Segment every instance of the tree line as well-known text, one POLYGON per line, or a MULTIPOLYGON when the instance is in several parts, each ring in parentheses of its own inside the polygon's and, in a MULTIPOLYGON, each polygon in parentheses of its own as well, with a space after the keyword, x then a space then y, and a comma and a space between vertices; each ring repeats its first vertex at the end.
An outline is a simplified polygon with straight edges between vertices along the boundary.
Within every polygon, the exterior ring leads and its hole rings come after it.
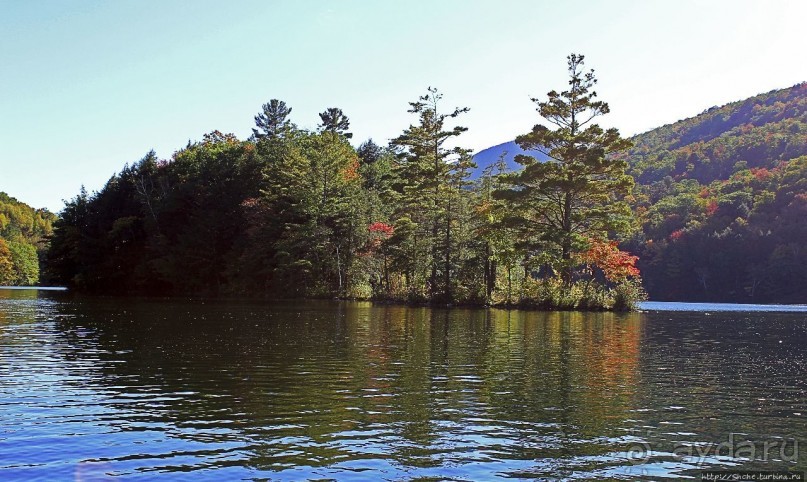
POLYGON ((462 117, 468 108, 444 108, 441 92, 431 87, 408 107, 414 122, 385 147, 368 140, 353 148, 349 119, 339 107, 323 110, 317 130, 303 130, 291 121, 292 108, 278 98, 264 104, 255 119, 253 134, 246 141, 214 130, 162 161, 152 152, 112 177, 98 193, 81 192, 67 203, 55 224, 46 263, 50 281, 88 292, 128 294, 285 297, 340 297, 422 302, 522 305, 571 309, 628 309, 643 296, 635 257, 619 249, 616 242, 638 227, 627 201, 634 185, 625 160, 612 154, 631 146, 615 129, 601 129, 593 120, 609 111, 607 104, 596 99, 594 73, 584 69, 584 56, 571 54, 568 60, 569 86, 532 101, 548 125, 539 124, 517 141, 522 147, 541 150, 551 158, 545 162, 520 155, 521 170, 508 171, 502 162, 486 167, 478 181, 469 179, 475 166, 470 150, 462 147, 462 117))

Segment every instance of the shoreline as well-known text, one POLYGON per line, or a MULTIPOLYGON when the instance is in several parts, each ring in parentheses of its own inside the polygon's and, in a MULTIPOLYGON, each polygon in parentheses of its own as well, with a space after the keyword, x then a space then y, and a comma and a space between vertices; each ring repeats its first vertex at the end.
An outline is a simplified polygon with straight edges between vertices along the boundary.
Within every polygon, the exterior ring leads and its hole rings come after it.
POLYGON ((105 294, 74 291, 66 287, 32 286, 0 286, 0 290, 18 291, 33 290, 58 293, 68 293, 73 296, 111 299, 120 298, 135 300, 180 300, 204 302, 258 302, 281 303, 310 301, 315 302, 365 302, 380 306, 395 306, 416 308, 447 309, 492 309, 543 312, 620 313, 665 311, 663 312, 807 312, 807 303, 749 303, 694 301, 656 301, 652 300, 640 301, 633 310, 623 310, 588 308, 567 309, 543 305, 526 304, 480 303, 458 302, 454 303, 422 302, 388 299, 328 297, 277 298, 246 296, 167 296, 136 294, 105 294))

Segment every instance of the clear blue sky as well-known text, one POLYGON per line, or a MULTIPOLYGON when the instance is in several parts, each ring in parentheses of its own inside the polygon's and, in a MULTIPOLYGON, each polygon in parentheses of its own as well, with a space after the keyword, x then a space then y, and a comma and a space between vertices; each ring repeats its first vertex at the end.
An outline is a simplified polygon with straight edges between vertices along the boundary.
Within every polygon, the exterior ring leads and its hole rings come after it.
POLYGON ((582 53, 598 75, 600 97, 611 104, 612 113, 601 122, 630 135, 697 114, 706 108, 807 80, 807 38, 804 34, 807 5, 805 1, 661 1, 415 0, 387 1, 355 0, 328 1, 0 0, 0 189, 31 205, 56 211, 84 185, 90 190, 99 189, 110 176, 154 148, 162 159, 214 129, 247 137, 262 103, 276 97, 293 107, 292 120, 302 127, 314 128, 323 109, 337 105, 350 117, 356 143, 370 137, 383 144, 411 123, 406 104, 434 85, 444 92, 445 107, 466 106, 464 146, 479 150, 514 138, 539 121, 529 98, 565 86, 565 56, 572 52, 582 53))

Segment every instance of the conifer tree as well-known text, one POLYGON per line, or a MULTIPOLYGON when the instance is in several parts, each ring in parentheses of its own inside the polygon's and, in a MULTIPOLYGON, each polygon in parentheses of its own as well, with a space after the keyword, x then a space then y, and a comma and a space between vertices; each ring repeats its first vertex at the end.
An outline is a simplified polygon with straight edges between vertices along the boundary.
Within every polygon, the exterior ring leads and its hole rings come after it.
POLYGON ((327 131, 336 133, 347 139, 352 138, 353 134, 348 132, 350 122, 348 118, 341 109, 332 107, 319 114, 321 121, 319 128, 323 131, 327 131))
POLYGON ((273 99, 262 106, 262 112, 254 117, 255 123, 257 128, 253 128, 253 134, 256 139, 284 137, 293 127, 288 117, 292 110, 285 102, 277 99, 273 99))
POLYGON ((627 162, 608 155, 630 147, 630 141, 623 139, 616 128, 604 129, 591 121, 609 112, 609 104, 595 99, 597 94, 593 89, 597 81, 593 70, 584 72, 584 55, 571 54, 568 58, 569 88, 559 93, 553 90, 547 94, 548 100, 533 99, 542 118, 554 126, 554 130, 542 124, 536 125, 530 133, 518 137, 516 141, 522 149, 539 151, 549 156, 549 160, 541 162, 530 156, 520 155, 515 158, 525 168, 507 176, 509 187, 498 192, 499 196, 514 203, 513 219, 525 238, 533 234, 538 235, 531 248, 545 253, 566 284, 571 282, 575 261, 572 254, 587 250, 588 239, 604 239, 611 233, 622 233, 629 229, 631 221, 631 210, 623 198, 632 190, 633 178, 626 173, 627 162))
POLYGON ((398 172, 400 180, 399 190, 403 209, 399 211, 399 219, 414 223, 418 228, 419 239, 413 241, 420 246, 428 261, 428 297, 435 298, 441 297, 449 302, 451 298, 451 234, 452 224, 451 213, 453 196, 451 191, 462 188, 470 170, 474 165, 468 150, 458 147, 448 148, 445 143, 466 131, 467 127, 457 126, 448 129, 445 124, 470 110, 466 108, 457 108, 448 113, 441 113, 438 106, 442 96, 436 88, 429 87, 426 95, 421 96, 416 102, 411 102, 408 112, 418 115, 419 123, 406 129, 402 135, 392 141, 392 145, 400 149, 398 172), (441 269, 443 276, 439 276, 441 269))

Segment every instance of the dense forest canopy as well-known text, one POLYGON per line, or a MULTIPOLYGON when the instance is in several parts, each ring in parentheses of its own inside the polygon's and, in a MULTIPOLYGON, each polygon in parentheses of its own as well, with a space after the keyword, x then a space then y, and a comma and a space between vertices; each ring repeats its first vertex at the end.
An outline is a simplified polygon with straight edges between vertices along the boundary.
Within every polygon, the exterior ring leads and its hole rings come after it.
POLYGON ((669 176, 675 179, 694 179, 702 184, 728 179, 739 168, 775 168, 779 162, 796 158, 807 154, 807 82, 789 88, 778 90, 719 107, 712 107, 698 116, 655 129, 631 138, 635 146, 622 154, 631 163, 631 173, 635 175, 639 183, 645 185, 660 181, 669 176))
POLYGON ((807 302, 807 162, 807 82, 789 88, 778 90, 708 110, 700 115, 633 137, 634 148, 618 154, 630 163, 630 171, 638 181, 633 205, 643 229, 626 247, 640 256, 639 264, 648 292, 653 299, 753 302, 807 302))
POLYGON ((47 240, 52 232, 52 226, 56 216, 44 209, 37 210, 9 196, 5 192, 0 192, 0 285, 33 285, 39 282, 40 272, 40 258, 44 253, 47 247, 47 240))
POLYGON ((628 146, 615 129, 603 130, 590 120, 608 113, 607 103, 595 100, 593 72, 583 70, 583 56, 569 56, 569 88, 534 100, 543 122, 518 142, 528 149, 537 141, 548 140, 545 164, 521 155, 524 172, 512 172, 500 163, 471 180, 474 164, 469 149, 462 148, 466 108, 445 108, 440 91, 431 87, 408 107, 413 123, 385 147, 368 140, 355 149, 350 143, 350 120, 340 108, 329 107, 320 114, 321 124, 311 132, 292 123, 292 107, 276 98, 263 105, 255 120, 253 135, 245 141, 216 130, 164 160, 152 153, 113 176, 99 192, 82 192, 66 203, 54 231, 47 262, 50 281, 89 292, 175 295, 332 296, 448 303, 502 303, 562 308, 627 309, 642 296, 634 257, 618 249, 614 237, 626 235, 634 224, 626 200, 632 184, 625 161, 605 156, 628 146), (559 197, 567 199, 557 224, 542 223, 544 212, 559 197), (540 184, 535 175, 550 174, 552 182, 540 184))

